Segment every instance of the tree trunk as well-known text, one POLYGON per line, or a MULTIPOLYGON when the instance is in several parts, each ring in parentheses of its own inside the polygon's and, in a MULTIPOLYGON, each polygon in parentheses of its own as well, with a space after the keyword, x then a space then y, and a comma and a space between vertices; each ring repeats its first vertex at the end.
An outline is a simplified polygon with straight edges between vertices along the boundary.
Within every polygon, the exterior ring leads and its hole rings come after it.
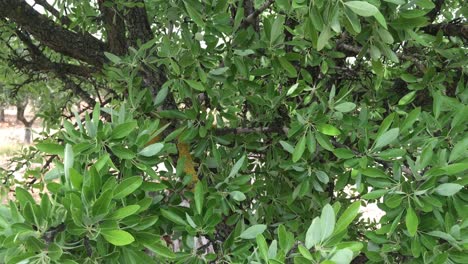
POLYGON ((28 121, 25 117, 25 111, 28 103, 27 99, 26 102, 22 102, 18 101, 16 105, 17 109, 17 120, 21 122, 25 127, 24 143, 29 144, 32 142, 32 126, 37 116, 33 117, 32 119, 28 121))
POLYGON ((29 144, 31 144, 32 140, 32 127, 30 126, 25 126, 25 130, 24 143, 29 144))
POLYGON ((5 111, 3 107, 0 107, 0 122, 5 122, 5 111))

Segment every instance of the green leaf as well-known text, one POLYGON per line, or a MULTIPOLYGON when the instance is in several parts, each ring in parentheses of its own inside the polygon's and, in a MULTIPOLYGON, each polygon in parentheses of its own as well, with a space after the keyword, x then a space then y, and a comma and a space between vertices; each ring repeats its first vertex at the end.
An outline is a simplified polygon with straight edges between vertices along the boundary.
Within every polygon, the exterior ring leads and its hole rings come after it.
POLYGON ((119 220, 134 214, 141 208, 139 205, 130 205, 118 209, 111 214, 109 216, 110 219, 119 220))
POLYGON ((441 238, 449 242, 456 243, 456 241, 454 237, 449 234, 446 233, 441 231, 435 230, 437 231, 434 231, 428 232, 428 235, 436 237, 441 238))
POLYGON ((132 151, 131 150, 119 145, 111 147, 112 152, 119 158, 122 159, 132 159, 135 157, 135 153, 132 151))
POLYGON ((305 135, 303 136, 302 136, 298 143, 296 145, 294 149, 293 155, 292 158, 293 162, 297 162, 302 156, 304 152, 306 143, 306 139, 305 135))
POLYGON ((176 213, 170 210, 162 209, 161 210, 161 214, 167 219, 179 225, 186 226, 187 226, 187 224, 185 220, 176 213))
POLYGON ((190 5, 190 2, 186 1, 184 1, 184 2, 187 12, 192 19, 198 26, 203 27, 204 27, 205 23, 204 24, 203 18, 200 12, 198 12, 195 8, 190 5))
POLYGON ((360 206, 360 202, 358 201, 353 203, 345 210, 336 223, 335 232, 337 234, 345 230, 352 222, 355 219, 359 212, 360 206))
POLYGON ((245 156, 242 156, 234 165, 229 174, 228 178, 231 178, 237 175, 237 174, 241 168, 244 162, 245 158, 245 156))
POLYGON ((405 105, 409 104, 410 103, 414 100, 416 93, 416 91, 411 91, 413 92, 410 92, 404 96, 399 100, 398 105, 402 106, 405 105))
POLYGON ((319 217, 315 217, 317 218, 314 218, 306 233, 305 244, 306 248, 309 249, 313 247, 319 243, 321 239, 322 236, 321 221, 319 217))
POLYGON ((74 154, 71 145, 67 143, 65 147, 64 160, 64 173, 68 184, 71 184, 70 179, 70 168, 74 167, 73 166, 74 160, 74 154))
POLYGON ((321 237, 320 241, 324 241, 329 237, 331 236, 335 227, 335 214, 331 204, 326 204, 323 209, 320 217, 321 227, 321 237))
POLYGON ((411 128, 418 118, 421 112, 421 108, 419 107, 416 108, 410 112, 400 127, 401 129, 401 133, 403 133, 407 130, 411 128))
POLYGON ((444 183, 438 186, 434 189, 437 194, 444 196, 452 196, 454 195, 462 189, 463 187, 462 185, 454 183, 444 183))
POLYGON ((288 76, 292 78, 297 77, 297 71, 293 65, 284 57, 279 57, 278 59, 280 63, 283 68, 284 69, 285 69, 288 74, 288 76))
POLYGON ((366 176, 374 178, 388 178, 387 174, 383 171, 379 169, 375 168, 368 168, 361 170, 361 173, 366 176))
POLYGON ((292 247, 294 243, 294 239, 292 238, 292 234, 287 231, 283 224, 281 224, 278 228, 278 238, 280 247, 284 253, 287 253, 292 247))
POLYGON ((261 257, 262 257, 267 263, 269 258, 268 255, 268 246, 266 241, 263 235, 262 234, 258 234, 256 237, 256 240, 261 257))
POLYGON ((374 17, 377 21, 384 29, 388 29, 386 21, 384 17, 380 11, 379 11, 373 15, 374 17))
POLYGON ((79 190, 81 189, 82 184, 83 180, 83 176, 76 170, 73 168, 71 168, 70 171, 70 180, 72 184, 73 187, 79 190))
POLYGON ((334 262, 332 263, 339 264, 350 264, 353 258, 353 251, 347 248, 345 248, 337 251, 336 252, 332 257, 330 260, 334 262))
POLYGON ((113 195, 112 190, 107 190, 99 196, 99 197, 95 202, 93 205, 92 210, 92 212, 94 216, 99 216, 107 214, 109 211, 109 206, 112 200, 113 195))
POLYGON ((198 91, 204 91, 206 90, 203 84, 199 82, 191 80, 184 80, 190 87, 198 91))
POLYGON ((121 58, 113 54, 108 52, 104 52, 104 54, 112 63, 117 64, 118 64, 122 61, 121 58))
POLYGON ((279 142, 281 146, 282 146, 284 150, 291 154, 293 154, 294 150, 294 147, 292 145, 285 141, 280 140, 279 142))
POLYGON ((411 206, 409 204, 409 208, 408 206, 406 216, 405 220, 407 229, 409 233, 412 237, 416 234, 419 223, 419 220, 415 212, 411 206))
POLYGON ((335 106, 334 109, 340 112, 345 113, 353 111, 356 107, 356 104, 351 102, 344 102, 346 103, 342 103, 335 106))
POLYGON ((245 194, 239 191, 233 191, 229 193, 232 198, 233 199, 237 201, 242 201, 246 200, 246 198, 245 194))
POLYGON ((315 173, 320 182, 325 183, 323 184, 328 184, 329 180, 329 176, 323 171, 316 171, 316 173, 315 173))
POLYGON ((370 192, 364 195, 362 195, 362 199, 369 200, 373 199, 377 199, 381 197, 387 193, 388 193, 388 190, 377 190, 370 192))
POLYGON ((343 3, 348 7, 352 10, 352 11, 358 15, 365 17, 373 16, 379 12, 379 10, 373 5, 367 2, 363 1, 350 1, 343 3))
POLYGON ((163 149, 164 145, 163 143, 155 143, 148 146, 147 146, 140 151, 139 150, 138 155, 149 157, 153 156, 157 154, 163 149))
POLYGON ((48 143, 42 142, 37 144, 36 143, 36 148, 41 151, 49 154, 63 156, 64 154, 64 146, 58 144, 52 143, 48 143))
POLYGON ((172 259, 176 258, 176 254, 173 252, 167 247, 161 244, 156 242, 154 243, 148 243, 144 242, 143 245, 147 248, 153 252, 157 255, 164 258, 172 259))
POLYGON ((201 215, 202 210, 203 206, 204 196, 205 195, 204 190, 203 183, 200 181, 198 181, 194 189, 194 197, 195 205, 197 212, 197 213, 201 215))
POLYGON ((337 136, 341 134, 341 131, 337 128, 331 125, 327 124, 317 124, 316 128, 320 133, 331 136, 337 136))
POLYGON ((132 193, 140 187, 143 181, 141 176, 135 176, 124 179, 119 185, 118 185, 114 191, 114 199, 121 199, 127 196, 132 193))
POLYGON ((284 16, 279 16, 275 18, 273 24, 271 28, 270 41, 270 46, 272 46, 278 42, 283 34, 284 30, 284 24, 285 20, 284 16))
POLYGON ((455 144, 450 154, 449 159, 449 163, 451 163, 467 156, 468 156, 468 138, 464 138, 464 139, 455 144))
POLYGON ((116 126, 112 131, 111 138, 114 139, 120 139, 125 137, 129 135, 137 126, 137 122, 135 121, 131 121, 129 122, 123 123, 116 126))
POLYGON ((163 103, 167 96, 169 92, 169 90, 168 86, 164 86, 157 94, 154 100, 154 105, 157 106, 161 105, 163 103))
POLYGON ((464 171, 468 169, 468 163, 464 162, 460 163, 456 163, 448 165, 442 168, 446 175, 454 175, 464 171))
POLYGON ((343 148, 338 148, 333 150, 333 154, 337 157, 341 159, 350 159, 354 157, 355 157, 355 155, 351 150, 343 148))
POLYGON ((334 150, 333 146, 330 142, 330 140, 327 136, 323 136, 323 135, 316 133, 318 134, 315 134, 316 139, 320 146, 327 150, 332 151, 334 150))
POLYGON ((250 227, 243 231, 239 237, 243 239, 254 239, 259 234, 261 234, 266 230, 267 226, 262 224, 258 224, 250 227))
POLYGON ((16 200, 20 202, 21 206, 23 206, 24 207, 28 202, 32 204, 34 204, 36 203, 34 199, 30 193, 24 189, 20 187, 16 187, 15 190, 15 192, 16 200))
POLYGON ((391 143, 397 139, 399 135, 399 128, 393 128, 384 133, 379 137, 376 139, 375 144, 373 149, 379 149, 391 143))
POLYGON ((316 141, 314 136, 312 132, 310 131, 308 131, 306 137, 306 145, 308 149, 311 154, 315 154, 316 148, 316 141))
POLYGON ((320 34, 317 41, 317 50, 319 51, 323 49, 328 42, 329 40, 332 36, 331 32, 329 27, 326 27, 320 34))
POLYGON ((121 230, 107 230, 103 229, 102 231, 101 229, 101 233, 108 242, 116 246, 124 246, 130 244, 135 241, 134 237, 129 233, 125 231, 121 230))

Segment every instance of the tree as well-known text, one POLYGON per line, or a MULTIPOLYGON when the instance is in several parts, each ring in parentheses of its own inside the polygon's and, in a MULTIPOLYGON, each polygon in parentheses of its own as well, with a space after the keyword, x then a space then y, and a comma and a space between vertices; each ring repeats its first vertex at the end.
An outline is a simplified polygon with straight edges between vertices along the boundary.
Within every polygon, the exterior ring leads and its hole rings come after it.
POLYGON ((466 10, 461 1, 426 0, 312 1, 303 0, 215 1, 56 1, 54 5, 37 0, 34 7, 23 0, 0 0, 4 44, 8 47, 3 57, 17 71, 28 76, 45 75, 60 81, 64 89, 87 103, 93 109, 63 120, 59 131, 36 144, 37 155, 44 158, 44 168, 30 172, 32 179, 16 189, 16 201, 2 208, 1 255, 6 263, 26 261, 69 263, 351 263, 427 263, 466 263, 467 197, 465 172, 468 168, 466 61, 465 53, 467 37, 466 10), (358 217, 360 206, 376 203, 385 215, 380 220, 368 221, 358 217), (33 198, 26 188, 42 190, 40 202, 33 198), (20 41, 22 49, 12 48, 11 41, 20 41))

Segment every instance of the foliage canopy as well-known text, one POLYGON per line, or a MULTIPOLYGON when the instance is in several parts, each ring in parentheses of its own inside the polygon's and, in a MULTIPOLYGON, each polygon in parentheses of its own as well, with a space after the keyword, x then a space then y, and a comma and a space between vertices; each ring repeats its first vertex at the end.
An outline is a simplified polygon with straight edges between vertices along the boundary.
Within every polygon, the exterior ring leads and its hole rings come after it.
MULTIPOLYGON (((19 90, 46 78, 54 83, 54 91, 71 94, 67 100, 45 100, 45 104, 72 114, 67 118, 46 118, 44 138, 15 160, 28 166, 25 182, 3 173, 4 186, 16 186, 15 199, 0 207, 0 263, 352 263, 468 263, 468 204, 467 179, 468 161, 466 65, 467 9, 462 0, 376 0, 358 1, 336 0, 190 0, 48 1, 0 0, 1 57, 9 68, 26 80, 19 90), (377 203, 384 217, 370 221, 361 217, 360 207, 377 203), (71 104, 83 101, 90 109, 79 113, 71 104), (40 198, 30 194, 39 189, 40 198)), ((35 85, 35 92, 46 95, 52 90, 35 85)), ((14 80, 5 76, 5 86, 14 80)))

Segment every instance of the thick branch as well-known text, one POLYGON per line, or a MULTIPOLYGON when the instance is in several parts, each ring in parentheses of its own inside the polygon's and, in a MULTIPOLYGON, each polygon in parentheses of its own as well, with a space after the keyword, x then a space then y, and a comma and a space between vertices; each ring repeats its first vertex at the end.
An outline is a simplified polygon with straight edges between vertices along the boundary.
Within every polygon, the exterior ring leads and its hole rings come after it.
POLYGON ((146 9, 144 5, 144 0, 134 0, 131 2, 143 4, 143 7, 137 7, 129 8, 125 17, 127 28, 130 34, 129 39, 129 45, 136 47, 139 39, 143 44, 154 38, 153 32, 151 30, 147 15, 146 9))
POLYGON ((104 5, 104 0, 99 0, 98 3, 100 12, 101 12, 107 36, 107 43, 109 47, 110 52, 119 55, 125 54, 127 47, 125 32, 125 24, 121 14, 114 8, 104 5))
POLYGON ((58 25, 46 16, 41 14, 29 5, 23 0, 0 0, 0 17, 7 18, 15 23, 31 34, 39 41, 53 50, 60 53, 96 66, 101 67, 105 60, 103 54, 105 50, 105 44, 92 36, 68 30, 58 25))
POLYGON ((428 34, 435 35, 440 31, 446 36, 459 37, 466 41, 467 39, 468 41, 468 24, 466 23, 461 22, 459 21, 461 20, 457 19, 447 23, 446 22, 435 24, 431 24, 427 26, 422 28, 423 31, 428 34))
POLYGON ((18 37, 26 46, 32 59, 32 61, 27 60, 23 58, 10 59, 16 68, 21 69, 26 69, 39 72, 54 72, 60 74, 67 74, 80 76, 85 77, 90 77, 92 73, 96 72, 98 69, 94 68, 83 66, 64 63, 59 63, 53 62, 47 58, 33 42, 31 38, 26 34, 16 29, 16 34, 18 37))

